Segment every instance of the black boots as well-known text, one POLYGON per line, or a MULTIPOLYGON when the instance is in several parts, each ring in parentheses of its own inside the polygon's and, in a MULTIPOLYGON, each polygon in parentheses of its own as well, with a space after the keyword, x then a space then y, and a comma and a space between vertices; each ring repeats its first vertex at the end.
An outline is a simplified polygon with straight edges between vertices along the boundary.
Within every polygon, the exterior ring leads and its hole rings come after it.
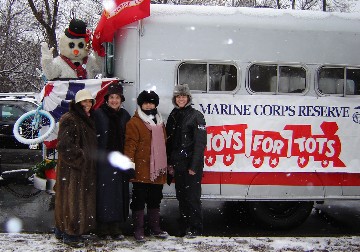
POLYGON ((85 246, 83 242, 82 237, 79 235, 69 235, 64 232, 61 231, 57 228, 55 228, 54 231, 56 239, 62 240, 64 244, 66 244, 74 248, 78 248, 83 247, 85 246))
POLYGON ((132 213, 134 228, 134 236, 136 241, 141 242, 145 242, 144 229, 144 210, 138 210, 140 211, 135 211, 132 213))
POLYGON ((107 240, 124 240, 124 235, 122 235, 121 224, 122 223, 115 221, 117 222, 98 222, 97 225, 97 235, 100 239, 107 240))
MULTIPOLYGON (((151 234, 152 235, 157 238, 164 239, 165 239, 169 236, 167 232, 166 231, 162 231, 160 227, 160 209, 149 209, 147 210, 148 218, 148 222, 151 234)), ((132 214, 133 218, 134 230, 134 236, 137 242, 145 242, 144 229, 144 210, 140 210, 138 211, 134 211, 132 214)))
POLYGON ((149 209, 147 210, 149 221, 149 225, 151 233, 154 237, 162 239, 166 239, 169 236, 167 232, 166 231, 162 231, 160 227, 160 209, 149 209))

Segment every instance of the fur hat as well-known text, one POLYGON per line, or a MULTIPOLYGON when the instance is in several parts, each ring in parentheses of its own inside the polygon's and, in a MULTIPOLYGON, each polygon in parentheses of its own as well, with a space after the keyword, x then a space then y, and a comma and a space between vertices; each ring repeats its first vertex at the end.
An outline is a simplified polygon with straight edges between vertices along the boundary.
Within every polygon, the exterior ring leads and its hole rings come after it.
POLYGON ((117 94, 121 97, 121 101, 124 102, 125 100, 125 98, 123 94, 123 88, 121 84, 110 84, 108 87, 107 92, 104 97, 105 101, 109 101, 108 100, 110 94, 117 94))
POLYGON ((137 102, 139 106, 143 106, 141 105, 146 102, 155 104, 155 107, 157 107, 159 103, 159 96, 153 91, 147 91, 143 90, 139 95, 137 99, 137 102))
POLYGON ((190 90, 188 86, 188 84, 179 84, 174 87, 172 102, 175 107, 178 107, 176 103, 176 96, 182 95, 183 96, 187 96, 189 97, 189 101, 187 105, 185 106, 188 106, 192 104, 192 96, 190 90))
POLYGON ((91 99, 94 105, 95 101, 95 100, 92 96, 89 90, 83 89, 81 90, 80 90, 76 93, 75 98, 75 103, 78 103, 84 100, 91 99))
POLYGON ((65 29, 65 35, 70 38, 75 39, 79 38, 83 38, 87 37, 87 31, 86 29, 87 25, 84 21, 77 19, 72 19, 70 22, 69 27, 65 29))

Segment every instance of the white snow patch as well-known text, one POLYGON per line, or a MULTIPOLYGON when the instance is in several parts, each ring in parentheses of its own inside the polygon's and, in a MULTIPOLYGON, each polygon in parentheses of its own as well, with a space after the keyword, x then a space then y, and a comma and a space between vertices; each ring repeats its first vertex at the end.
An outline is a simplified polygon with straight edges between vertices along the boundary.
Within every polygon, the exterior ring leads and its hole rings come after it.
POLYGON ((161 240, 153 238, 148 238, 148 242, 138 244, 133 237, 127 237, 122 241, 99 241, 93 240, 86 243, 86 246, 79 248, 71 248, 55 238, 53 234, 6 234, 2 233, 0 236, 0 251, 24 251, 31 252, 54 251, 128 251, 201 251, 205 252, 212 251, 216 252, 229 251, 240 251, 244 252, 259 251, 272 251, 276 252, 285 251, 295 251, 299 252, 312 251, 325 251, 329 252, 336 251, 358 251, 360 247, 360 237, 356 236, 344 237, 257 237, 198 237, 194 239, 188 239, 171 236, 165 240, 161 240))

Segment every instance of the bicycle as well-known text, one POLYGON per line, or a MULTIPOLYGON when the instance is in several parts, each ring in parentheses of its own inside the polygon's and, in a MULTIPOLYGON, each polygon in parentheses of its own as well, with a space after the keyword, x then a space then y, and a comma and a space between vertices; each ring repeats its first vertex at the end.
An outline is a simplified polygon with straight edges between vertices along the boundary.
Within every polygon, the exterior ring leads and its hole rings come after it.
POLYGON ((35 144, 43 142, 47 137, 51 134, 55 127, 55 121, 49 112, 42 109, 42 104, 40 104, 37 109, 28 112, 24 114, 15 122, 13 130, 13 134, 18 141, 24 144, 35 144), (48 125, 48 128, 43 127, 48 125))
MULTIPOLYGON (((13 129, 13 133, 15 138, 20 142, 24 144, 30 144, 28 145, 37 144, 43 142, 52 132, 55 128, 56 123, 54 119, 51 114, 47 111, 43 110, 43 104, 41 103, 36 110, 33 110, 23 114, 15 123, 13 129), (43 126, 49 126, 47 128, 43 126)), ((46 79, 44 75, 39 71, 41 70, 35 69, 41 74, 40 76, 46 84, 46 79)))

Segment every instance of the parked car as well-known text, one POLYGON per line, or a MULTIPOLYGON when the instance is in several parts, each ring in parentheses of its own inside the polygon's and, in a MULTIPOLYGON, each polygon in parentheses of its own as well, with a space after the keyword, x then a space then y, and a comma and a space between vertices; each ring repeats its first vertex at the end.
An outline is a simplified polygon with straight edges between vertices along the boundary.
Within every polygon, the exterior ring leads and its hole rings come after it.
POLYGON ((17 119, 26 112, 36 109, 38 105, 36 101, 36 93, 0 93, 0 176, 3 178, 12 177, 18 173, 26 174, 29 168, 42 161, 43 157, 42 150, 42 144, 30 145, 20 143, 13 135, 13 127, 17 119))

